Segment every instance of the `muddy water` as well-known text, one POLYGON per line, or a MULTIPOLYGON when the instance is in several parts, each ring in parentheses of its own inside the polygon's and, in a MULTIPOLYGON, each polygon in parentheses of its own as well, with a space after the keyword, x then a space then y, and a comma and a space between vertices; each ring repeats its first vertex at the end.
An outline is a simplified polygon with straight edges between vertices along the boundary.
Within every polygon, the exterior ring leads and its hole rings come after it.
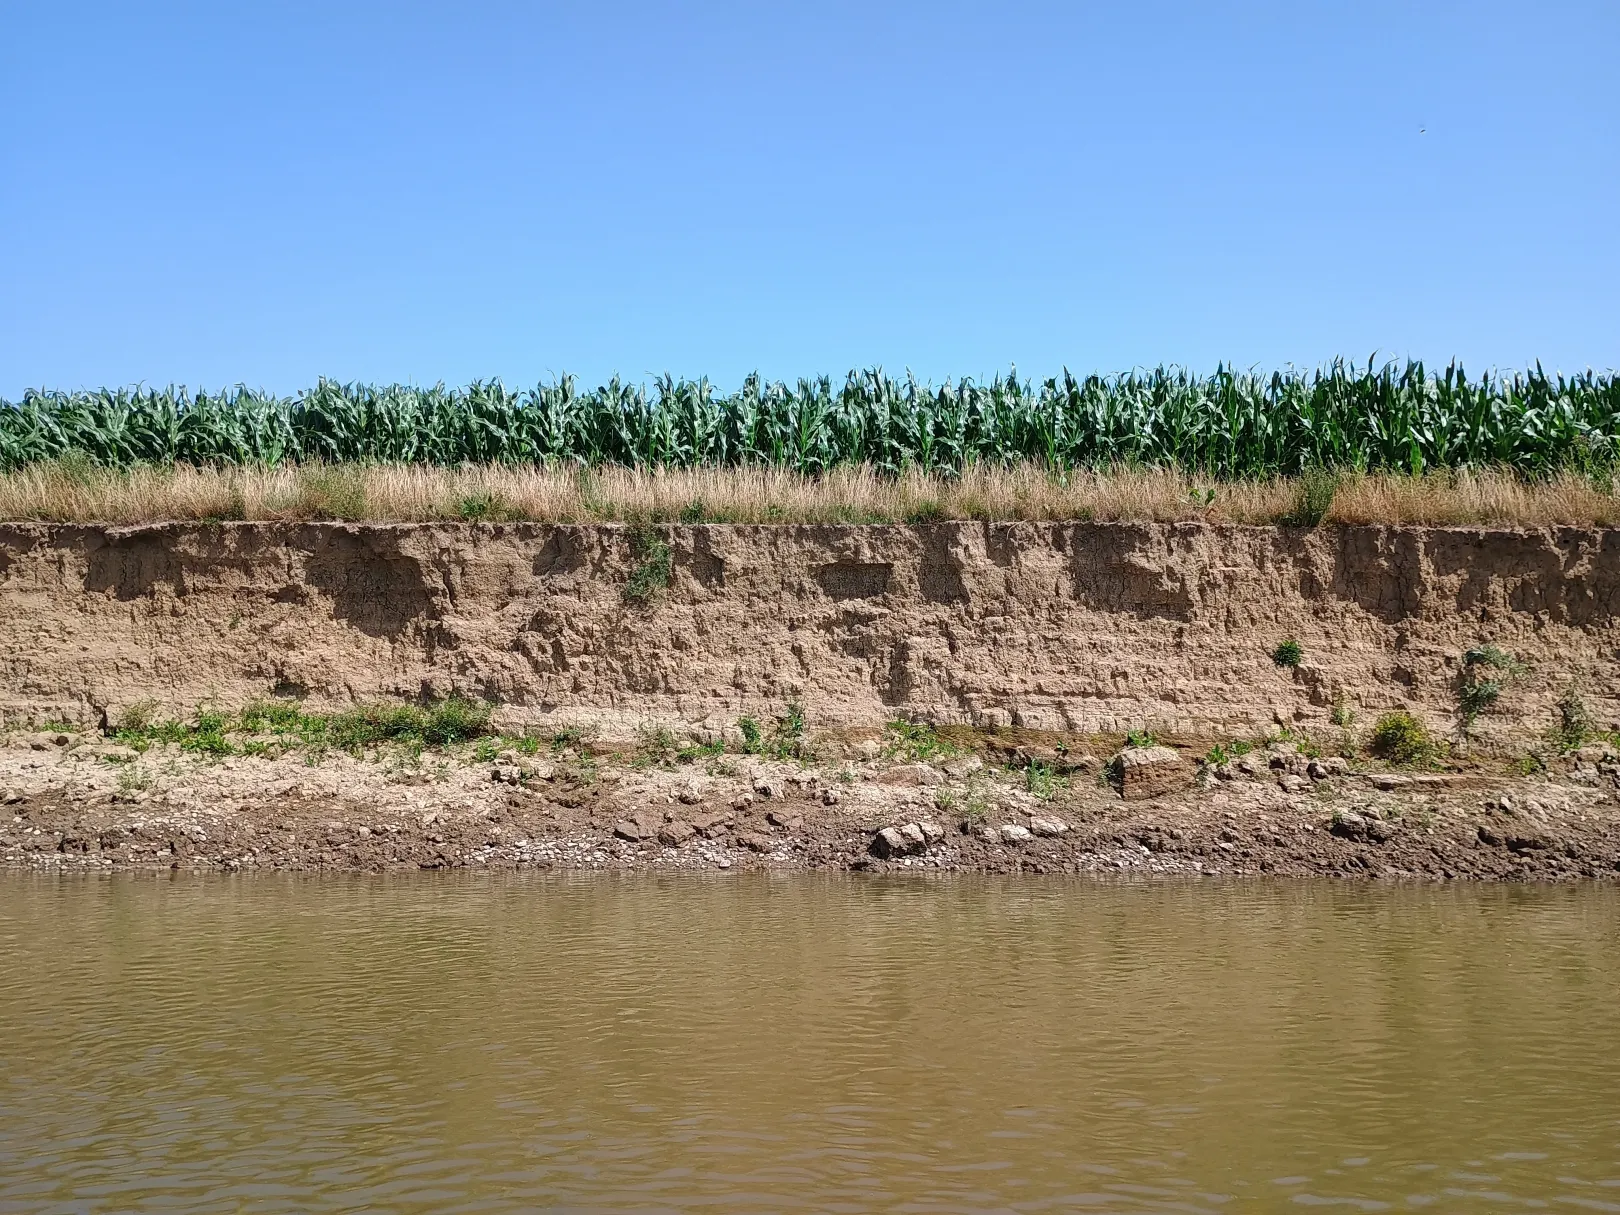
POLYGON ((1380 888, 1323 883, 1127 885, 814 879, 53 879, 16 875, 0 881, 0 1211, 510 1211, 514 1210, 1249 1211, 1331 1203, 1368 1210, 1620 1209, 1620 893, 1610 889, 1380 888))

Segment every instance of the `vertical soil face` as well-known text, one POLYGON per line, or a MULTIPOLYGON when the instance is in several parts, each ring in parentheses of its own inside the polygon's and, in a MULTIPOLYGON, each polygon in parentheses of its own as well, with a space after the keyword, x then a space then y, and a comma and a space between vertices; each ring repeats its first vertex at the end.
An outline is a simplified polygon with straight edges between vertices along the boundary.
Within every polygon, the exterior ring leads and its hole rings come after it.
POLYGON ((1176 734, 1247 735, 1275 724, 1326 724, 1336 700, 1367 721, 1388 707, 1409 707, 1442 731, 1454 726, 1462 654, 1490 642, 1527 665, 1479 729, 1508 743, 1543 731, 1556 697, 1576 685, 1601 725, 1616 722, 1620 532, 1597 529, 1361 528, 1282 529, 1192 524, 958 523, 910 526, 702 525, 663 529, 674 558, 670 585, 642 604, 624 596, 636 564, 629 531, 621 526, 252 524, 133 527, 0 525, 0 710, 11 720, 59 718, 93 725, 144 699, 184 714, 205 700, 228 706, 291 689, 323 703, 458 693, 493 700, 506 720, 588 719, 610 734, 652 720, 711 728, 799 700, 816 726, 871 725, 893 717, 1086 733, 1145 727, 1176 734), (1298 669, 1278 668, 1269 654, 1290 636, 1305 652, 1298 669))

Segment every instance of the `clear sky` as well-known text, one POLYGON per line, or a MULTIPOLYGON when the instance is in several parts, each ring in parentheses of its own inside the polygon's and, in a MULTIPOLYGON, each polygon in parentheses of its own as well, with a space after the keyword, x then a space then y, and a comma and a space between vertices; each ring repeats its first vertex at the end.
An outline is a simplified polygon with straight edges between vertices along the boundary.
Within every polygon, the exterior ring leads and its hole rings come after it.
POLYGON ((296 390, 317 379, 530 383, 568 370, 587 380, 703 374, 730 389, 751 369, 782 379, 876 364, 928 378, 1120 370, 1165 362, 1271 367, 1386 354, 1499 366, 1620 366, 1620 4, 1560 2, 1002 3, 424 3, 0 0, 0 392, 142 382, 296 390))

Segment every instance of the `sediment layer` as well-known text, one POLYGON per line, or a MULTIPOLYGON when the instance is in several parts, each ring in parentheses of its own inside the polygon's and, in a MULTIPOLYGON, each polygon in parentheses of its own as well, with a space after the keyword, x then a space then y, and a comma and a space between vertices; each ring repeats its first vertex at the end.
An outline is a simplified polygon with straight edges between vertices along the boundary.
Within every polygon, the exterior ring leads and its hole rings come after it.
POLYGON ((649 536, 618 525, 248 523, 135 527, 0 524, 0 708, 7 720, 107 725, 135 702, 155 701, 170 714, 292 693, 317 704, 461 694, 495 702, 500 723, 590 722, 607 738, 652 721, 713 735, 746 713, 765 717, 799 701, 813 728, 871 725, 895 718, 1088 734, 1145 727, 1178 736, 1251 736, 1275 724, 1325 728, 1336 703, 1365 722, 1389 707, 1408 707, 1444 733, 1455 727, 1462 654, 1485 642, 1509 651, 1527 668, 1478 726, 1483 745, 1512 747, 1545 729, 1554 700, 1575 685, 1601 726, 1620 720, 1615 694, 1620 656, 1620 531, 1606 529, 1325 527, 1310 530, 1209 524, 960 522, 922 525, 691 525, 655 529, 671 552, 669 583, 643 604, 625 597, 649 536), (1304 648, 1298 668, 1277 667, 1270 653, 1289 636, 1304 648))

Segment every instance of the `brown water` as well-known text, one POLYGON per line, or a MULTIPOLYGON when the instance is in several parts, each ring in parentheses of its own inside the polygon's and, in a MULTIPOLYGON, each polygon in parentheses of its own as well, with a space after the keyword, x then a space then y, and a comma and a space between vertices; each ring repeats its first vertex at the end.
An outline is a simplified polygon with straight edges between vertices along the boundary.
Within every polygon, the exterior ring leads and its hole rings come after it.
POLYGON ((626 879, 52 879, 0 878, 0 1211, 224 1211, 807 1210, 840 1212, 1251 1211, 1333 1203, 1364 1210, 1620 1209, 1620 892, 1610 889, 1398 888, 1322 883, 1111 885, 1020 880, 626 879))

